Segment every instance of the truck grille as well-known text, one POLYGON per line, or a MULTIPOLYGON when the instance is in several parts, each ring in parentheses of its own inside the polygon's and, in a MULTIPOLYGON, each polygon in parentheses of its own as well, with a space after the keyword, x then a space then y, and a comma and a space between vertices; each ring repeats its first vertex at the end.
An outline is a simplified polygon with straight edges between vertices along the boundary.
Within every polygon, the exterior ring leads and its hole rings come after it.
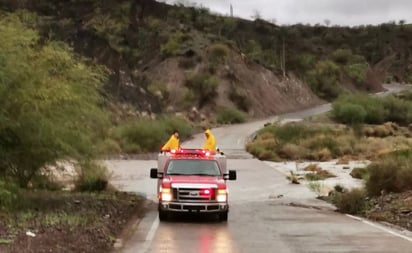
POLYGON ((216 194, 215 189, 209 189, 211 190, 211 194, 207 195, 202 195, 201 193, 202 189, 190 188, 172 188, 173 196, 173 200, 180 201, 201 202, 210 201, 214 201, 216 198, 216 194))

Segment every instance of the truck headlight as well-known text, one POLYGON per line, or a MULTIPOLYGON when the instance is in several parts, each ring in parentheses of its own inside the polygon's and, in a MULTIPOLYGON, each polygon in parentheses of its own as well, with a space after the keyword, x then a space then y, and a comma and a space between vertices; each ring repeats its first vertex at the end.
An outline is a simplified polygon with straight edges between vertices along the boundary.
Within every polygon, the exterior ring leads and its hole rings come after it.
POLYGON ((217 192, 216 198, 217 202, 226 202, 227 200, 227 193, 226 189, 219 189, 217 192))
POLYGON ((171 189, 169 188, 163 188, 161 191, 161 201, 170 201, 172 200, 172 196, 171 189))

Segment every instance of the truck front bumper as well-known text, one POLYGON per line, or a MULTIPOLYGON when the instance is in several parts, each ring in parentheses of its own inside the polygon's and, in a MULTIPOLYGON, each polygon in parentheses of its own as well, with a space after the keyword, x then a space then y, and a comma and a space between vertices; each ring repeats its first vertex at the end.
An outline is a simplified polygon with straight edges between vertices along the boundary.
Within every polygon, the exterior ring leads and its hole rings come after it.
POLYGON ((170 202, 162 202, 164 203, 159 203, 159 210, 163 211, 180 212, 185 212, 206 213, 216 213, 228 211, 228 204, 226 203, 192 203, 170 202))

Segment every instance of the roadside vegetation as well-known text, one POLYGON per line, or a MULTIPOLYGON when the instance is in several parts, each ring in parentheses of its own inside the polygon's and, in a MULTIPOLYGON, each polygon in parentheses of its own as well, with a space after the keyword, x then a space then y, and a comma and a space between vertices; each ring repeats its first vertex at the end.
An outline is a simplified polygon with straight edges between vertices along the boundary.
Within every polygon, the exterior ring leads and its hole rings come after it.
MULTIPOLYGON (((325 198, 335 204, 341 212, 360 215, 367 217, 374 220, 390 222, 412 230, 411 220, 412 206, 411 198, 412 190, 412 132, 410 115, 412 111, 410 91, 395 96, 381 97, 375 97, 367 95, 346 95, 338 98, 332 105, 333 110, 329 113, 296 123, 280 124, 269 124, 258 132, 254 140, 247 145, 247 150, 259 159, 277 161, 327 161, 335 159, 341 162, 352 160, 369 160, 373 162, 365 168, 355 168, 350 171, 350 175, 365 182, 365 188, 348 190, 340 186, 334 190, 325 198)), ((318 181, 334 176, 314 163, 304 168, 304 176, 293 175, 287 177, 293 183, 297 183, 304 178, 309 181, 308 186, 320 195, 321 187, 318 181)))
MULTIPOLYGON (((97 161, 100 157, 98 148, 107 137, 112 124, 108 110, 103 106, 104 100, 101 94, 103 85, 107 77, 107 69, 74 54, 72 49, 66 44, 50 40, 42 40, 37 31, 26 26, 19 15, 0 14, 0 162, 0 252, 26 252, 36 247, 36 252, 49 252, 58 248, 67 252, 78 252, 81 247, 82 252, 107 252, 111 250, 114 241, 131 218, 143 213, 142 200, 137 196, 108 191, 110 174, 106 168, 97 161), (63 181, 59 171, 74 168, 70 181, 63 181)), ((169 128, 173 127, 175 121, 171 120, 169 128)))

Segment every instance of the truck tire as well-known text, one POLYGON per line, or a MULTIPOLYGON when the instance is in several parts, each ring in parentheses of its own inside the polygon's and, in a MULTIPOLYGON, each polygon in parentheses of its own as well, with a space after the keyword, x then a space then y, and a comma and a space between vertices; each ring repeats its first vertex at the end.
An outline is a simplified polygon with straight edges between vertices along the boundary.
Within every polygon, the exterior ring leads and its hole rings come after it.
POLYGON ((227 211, 219 214, 219 221, 224 222, 226 222, 228 219, 228 213, 227 211))
POLYGON ((168 219, 168 213, 165 211, 159 210, 159 220, 162 221, 167 221, 168 219))

